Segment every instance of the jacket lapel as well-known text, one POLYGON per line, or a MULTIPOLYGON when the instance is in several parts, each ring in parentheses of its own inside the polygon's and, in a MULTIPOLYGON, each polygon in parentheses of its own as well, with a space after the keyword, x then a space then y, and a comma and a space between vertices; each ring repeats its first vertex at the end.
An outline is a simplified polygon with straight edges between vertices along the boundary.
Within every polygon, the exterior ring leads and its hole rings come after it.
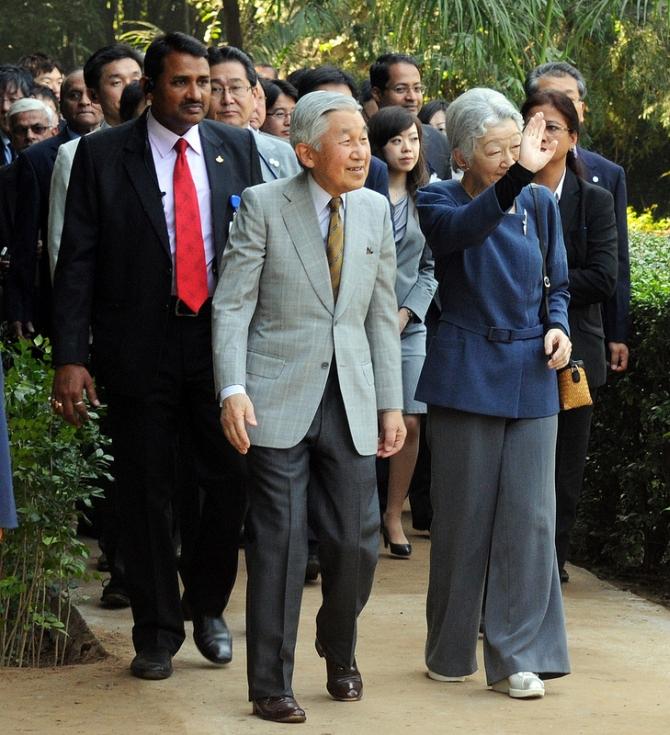
POLYGON ((211 193, 212 219, 213 232, 217 258, 217 262, 220 261, 227 239, 226 223, 230 221, 229 211, 231 204, 229 200, 231 188, 236 180, 233 172, 231 172, 225 142, 210 131, 205 124, 200 123, 199 130, 211 193))
MULTIPOLYGON (((283 196, 288 200, 286 206, 282 210, 282 217, 287 230, 313 288, 326 309, 332 314, 334 310, 334 301, 325 248, 308 185, 307 174, 304 172, 289 180, 283 196)), ((346 229, 345 231, 345 256, 346 254, 346 229)))
POLYGON ((167 255, 170 256, 170 249, 169 240, 162 201, 162 196, 158 183, 150 147, 147 136, 146 113, 135 122, 131 133, 126 141, 123 162, 132 185, 167 255))

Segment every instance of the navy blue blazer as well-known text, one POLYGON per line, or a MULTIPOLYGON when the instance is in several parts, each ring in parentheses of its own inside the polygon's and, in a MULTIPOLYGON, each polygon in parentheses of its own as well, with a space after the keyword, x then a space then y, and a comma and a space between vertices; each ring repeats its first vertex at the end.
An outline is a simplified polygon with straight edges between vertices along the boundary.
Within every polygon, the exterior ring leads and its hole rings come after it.
POLYGON ((618 241, 618 271, 616 288, 614 293, 604 306, 604 328, 607 341, 626 343, 628 339, 630 294, 630 266, 627 221, 627 195, 625 171, 622 167, 598 154, 578 147, 577 151, 579 160, 584 164, 587 173, 586 180, 608 190, 613 195, 618 241))
POLYGON ((0 528, 7 529, 17 527, 17 518, 13 492, 11 467, 4 399, 4 377, 2 365, 0 360, 0 528))
POLYGON ((387 164, 383 161, 375 156, 371 156, 368 175, 365 182, 364 187, 377 192, 389 199, 389 194, 388 171, 387 164))
POLYGON ((556 414, 559 409, 556 373, 547 367, 544 347, 542 260, 538 233, 541 228, 547 249, 547 271, 551 282, 548 322, 561 328, 568 334, 568 268, 557 202, 546 187, 537 187, 541 221, 537 222, 530 187, 525 187, 515 201, 515 213, 502 212, 493 185, 472 200, 457 180, 433 183, 418 192, 417 203, 421 226, 434 256, 442 310, 437 333, 431 342, 415 397, 427 403, 479 414, 512 418, 535 418, 556 414))
POLYGON ((31 146, 19 155, 17 162, 17 200, 11 252, 11 264, 8 278, 6 304, 8 321, 34 322, 39 311, 38 326, 43 333, 49 333, 51 294, 51 281, 46 248, 40 262, 40 279, 41 289, 39 310, 35 304, 35 276, 37 265, 37 242, 41 233, 46 244, 49 197, 51 177, 59 146, 73 138, 66 127, 54 137, 31 146))

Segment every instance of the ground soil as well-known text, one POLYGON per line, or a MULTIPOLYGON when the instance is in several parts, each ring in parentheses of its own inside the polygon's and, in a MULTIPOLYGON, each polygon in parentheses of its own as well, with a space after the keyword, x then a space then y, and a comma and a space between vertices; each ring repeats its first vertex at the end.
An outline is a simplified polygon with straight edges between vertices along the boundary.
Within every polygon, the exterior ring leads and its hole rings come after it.
MULTIPOLYGON (((314 652, 314 617, 321 596, 318 583, 305 588, 294 683, 296 696, 307 712, 307 724, 293 726, 296 733, 320 735, 448 735, 455 734, 482 735, 667 735, 670 729, 670 611, 616 587, 579 568, 570 567, 571 581, 563 587, 573 672, 570 676, 548 682, 544 700, 516 701, 487 689, 482 670, 461 684, 443 684, 426 679, 423 655, 429 540, 413 535, 414 554, 410 560, 391 559, 382 552, 372 597, 360 620, 357 659, 365 681, 365 696, 360 703, 337 703, 326 695, 324 663, 314 652)), ((193 645, 187 623, 187 640, 174 662, 175 674, 164 682, 144 682, 130 677, 128 667, 132 652, 129 611, 103 611, 98 605, 99 581, 79 589, 79 609, 110 655, 99 663, 44 670, 0 670, 0 733, 91 735, 223 735, 279 733, 291 727, 266 723, 252 716, 246 693, 244 637, 244 561, 226 617, 236 639, 234 662, 220 669, 204 661, 193 645)))

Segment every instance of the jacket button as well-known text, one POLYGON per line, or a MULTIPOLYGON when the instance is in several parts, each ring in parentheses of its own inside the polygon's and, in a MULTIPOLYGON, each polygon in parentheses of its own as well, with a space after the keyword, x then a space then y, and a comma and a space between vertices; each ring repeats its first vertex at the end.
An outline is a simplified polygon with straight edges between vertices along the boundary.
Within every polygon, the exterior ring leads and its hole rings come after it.
POLYGON ((328 362, 325 362, 321 363, 321 368, 323 369, 327 369, 329 367, 329 363, 328 362))

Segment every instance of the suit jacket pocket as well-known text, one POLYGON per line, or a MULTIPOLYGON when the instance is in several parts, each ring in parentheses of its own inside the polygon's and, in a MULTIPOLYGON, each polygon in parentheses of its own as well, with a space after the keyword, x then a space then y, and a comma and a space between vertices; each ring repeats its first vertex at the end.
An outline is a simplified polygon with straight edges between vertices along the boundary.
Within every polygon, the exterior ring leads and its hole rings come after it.
POLYGON ((247 351, 247 373, 253 375, 270 379, 277 379, 283 371, 285 364, 284 359, 273 356, 251 351, 247 351))

